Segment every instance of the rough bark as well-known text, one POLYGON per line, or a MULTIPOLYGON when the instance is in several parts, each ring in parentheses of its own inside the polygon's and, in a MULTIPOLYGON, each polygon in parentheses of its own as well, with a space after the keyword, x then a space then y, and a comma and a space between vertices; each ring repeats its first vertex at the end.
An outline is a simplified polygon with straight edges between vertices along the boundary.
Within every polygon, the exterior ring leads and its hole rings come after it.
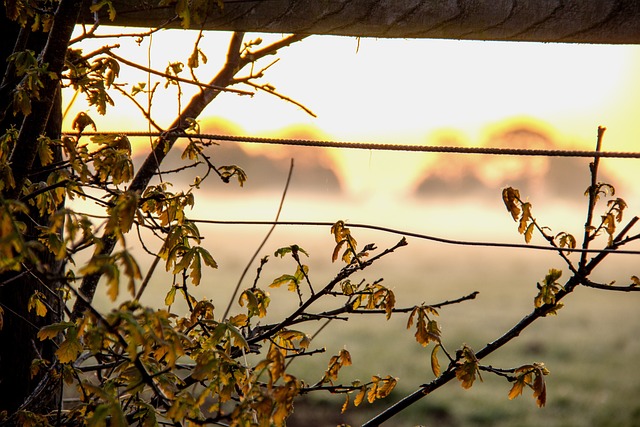
MULTIPOLYGON (((626 44, 640 44, 640 3, 636 0, 550 0, 528 1, 506 0, 252 0, 224 0, 223 9, 219 8, 216 1, 207 2, 209 6, 206 22, 191 21, 190 26, 195 29, 307 34, 320 34, 388 38, 428 38, 585 43, 626 44)), ((175 6, 159 6, 161 0, 114 0, 117 15, 113 24, 125 26, 154 27, 164 24, 175 16, 175 6)), ((93 17, 87 13, 83 18, 89 23, 93 22, 93 17)), ((168 27, 179 27, 181 22, 174 20, 168 27)), ((110 24, 105 15, 101 20, 102 24, 110 24)))
POLYGON ((21 189, 24 182, 31 169, 36 156, 37 150, 38 137, 43 134, 60 85, 59 78, 62 72, 67 48, 75 24, 78 20, 79 13, 83 0, 61 0, 55 14, 54 21, 41 55, 41 62, 48 65, 47 70, 55 74, 56 78, 44 78, 40 98, 32 100, 32 113, 25 117, 20 129, 17 143, 11 155, 10 160, 12 164, 17 166, 12 168, 17 190, 21 189))
MULTIPOLYGON (((61 276, 63 265, 49 253, 43 253, 40 262, 40 266, 28 265, 29 272, 0 274, 0 301, 5 308, 3 327, 0 331, 0 397, 0 411, 5 410, 10 414, 24 404, 26 409, 32 410, 40 409, 46 412, 56 407, 60 390, 45 370, 33 377, 30 372, 32 360, 38 358, 54 360, 55 343, 49 340, 41 341, 37 339, 36 334, 41 327, 60 321, 62 317, 62 300, 58 289, 61 285, 55 278, 61 276), (36 316, 35 312, 27 310, 29 299, 36 291, 42 293, 49 308, 47 315, 43 317, 36 316)), ((51 138, 59 138, 62 120, 61 99, 58 93, 54 100, 44 133, 51 138)), ((32 208, 29 213, 29 218, 21 218, 27 226, 26 239, 34 240, 38 234, 35 223, 47 225, 47 218, 40 215, 37 208, 32 208)), ((62 158, 59 150, 53 154, 56 161, 62 158)), ((37 173, 31 177, 35 182, 38 178, 37 173)), ((37 161, 34 170, 39 168, 37 161)))
MULTIPOLYGON (((4 324, 0 332, 0 411, 7 410, 9 415, 20 408, 46 413, 56 408, 59 392, 58 382, 44 369, 37 375, 31 376, 31 361, 37 358, 54 360, 55 343, 49 340, 42 342, 35 335, 41 327, 61 320, 62 306, 57 279, 61 274, 63 265, 47 252, 43 252, 36 265, 26 264, 21 272, 6 272, 0 275, 0 299, 4 312, 4 324), (29 298, 37 291, 42 294, 48 307, 47 316, 41 317, 28 309, 29 298)), ((59 88, 59 79, 45 79, 41 98, 32 102, 32 113, 28 116, 14 115, 10 107, 11 91, 18 82, 7 69, 6 59, 11 53, 29 49, 41 54, 41 60, 49 64, 49 70, 59 76, 62 71, 66 49, 81 6, 81 0, 61 1, 56 12, 56 22, 49 33, 33 32, 27 27, 21 28, 7 18, 4 8, 0 9, 0 23, 3 39, 0 52, 2 63, 0 71, 2 77, 2 111, 0 115, 0 132, 4 133, 11 125, 20 129, 19 140, 11 156, 13 172, 17 185, 15 190, 9 190, 0 195, 4 199, 17 197, 19 188, 27 177, 34 182, 46 179, 46 175, 40 173, 41 167, 35 155, 38 137, 43 134, 53 139, 60 138, 62 122, 61 98, 59 88)), ((37 208, 31 207, 28 216, 18 218, 26 224, 25 240, 36 240, 38 233, 37 226, 47 226, 48 218, 40 214, 37 208)), ((61 158, 60 151, 54 151, 54 161, 61 158)))

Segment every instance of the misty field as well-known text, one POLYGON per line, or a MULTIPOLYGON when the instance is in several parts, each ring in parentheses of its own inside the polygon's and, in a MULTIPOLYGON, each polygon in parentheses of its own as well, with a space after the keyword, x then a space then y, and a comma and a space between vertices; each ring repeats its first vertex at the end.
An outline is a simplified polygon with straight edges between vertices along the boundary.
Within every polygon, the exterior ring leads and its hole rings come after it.
MULTIPOLYGON (((463 390, 455 380, 383 425, 494 426, 640 426, 640 371, 636 368, 640 355, 640 301, 635 293, 610 292, 580 287, 563 301, 565 305, 558 314, 538 321, 510 343, 482 362, 502 369, 543 361, 551 373, 547 378, 547 405, 539 409, 527 388, 516 400, 508 400, 510 382, 485 372, 470 390, 463 390)), ((532 310, 537 285, 553 267, 569 275, 564 263, 555 252, 516 248, 493 248, 446 244, 410 237, 408 246, 382 259, 353 279, 372 282, 384 277, 384 284, 395 292, 398 307, 440 303, 479 291, 476 299, 439 309, 443 343, 451 353, 465 344, 476 350, 499 337, 532 310)), ((285 201, 280 221, 344 221, 397 228, 398 234, 355 228, 351 231, 361 246, 374 242, 381 251, 401 239, 402 231, 460 240, 525 243, 500 197, 501 182, 479 189, 468 180, 440 179, 413 195, 340 192, 327 170, 309 170, 303 161, 285 201)), ((388 322, 382 315, 355 314, 349 321, 334 320, 313 339, 309 350, 326 349, 325 354, 295 359, 292 373, 311 385, 320 379, 331 356, 344 347, 351 353, 354 364, 341 370, 340 381, 367 380, 373 375, 398 377, 398 386, 389 397, 373 405, 366 403, 339 414, 345 396, 315 395, 299 400, 289 425, 360 424, 434 378, 430 366, 431 345, 425 349, 414 340, 415 329, 406 330, 408 314, 395 313, 388 322)), ((535 217, 555 232, 566 231, 581 237, 585 199, 579 188, 586 188, 588 178, 585 172, 587 159, 551 164, 544 176, 531 165, 516 180, 532 203, 535 217)), ((327 226, 295 226, 279 225, 257 257, 270 256, 257 284, 270 292, 272 300, 265 323, 279 319, 298 306, 297 295, 284 289, 268 289, 272 279, 296 269, 292 261, 273 257, 275 249, 297 243, 308 252, 309 277, 317 288, 330 281, 342 266, 330 263, 334 242, 327 226)), ((211 299, 219 316, 226 309, 245 265, 268 231, 269 225, 227 225, 198 223, 205 247, 215 256, 220 268, 208 271, 193 295, 211 299)), ((259 188, 201 189, 191 219, 218 220, 273 220, 280 196, 277 190, 287 169, 268 166, 248 157, 239 160, 250 165, 248 172, 259 188)), ((604 283, 627 284, 631 276, 640 274, 636 255, 613 254, 595 272, 592 279, 604 283)), ((155 275, 141 302, 161 307, 172 280, 170 274, 155 275)), ((252 286, 258 263, 254 261, 239 289, 252 286)), ((316 333, 322 322, 305 324, 299 328, 311 336, 316 333)), ((324 300, 317 310, 335 308, 340 301, 324 300)), ((187 308, 178 300, 171 310, 177 313, 187 308)), ((629 205, 635 208, 638 202, 632 191, 629 205)), ((532 244, 545 245, 544 239, 534 237, 532 244)), ((106 310, 110 304, 104 299, 97 304, 106 310)), ((440 363, 446 368, 446 358, 440 352, 440 363)), ((470 162, 457 169, 471 171, 470 162)), ((627 219, 636 214, 630 206, 627 219)), ((148 249, 157 250, 150 238, 148 249)), ((236 304, 231 313, 242 311, 236 304)))
MULTIPOLYGON (((533 362, 544 362, 551 373, 547 378, 548 400, 545 408, 537 408, 529 390, 512 402, 507 397, 511 384, 488 373, 469 390, 463 390, 455 381, 427 397, 384 425, 497 426, 635 426, 640 418, 640 372, 636 368, 640 352, 638 300, 636 294, 579 289, 564 300, 565 306, 558 315, 540 320, 514 341, 482 362, 501 368, 510 368, 533 362)), ((453 352, 464 343, 476 349, 497 338, 533 309, 533 299, 537 292, 536 283, 542 280, 550 268, 564 268, 556 253, 527 250, 455 246, 409 238, 409 245, 356 276, 371 281, 381 278, 396 294, 398 308, 424 303, 433 304, 479 292, 477 299, 440 309, 439 319, 444 345, 453 352)), ((348 322, 334 320, 312 342, 310 349, 326 348, 326 353, 312 357, 301 357, 292 364, 294 375, 311 384, 321 377, 331 356, 344 347, 351 353, 354 365, 343 369, 340 379, 348 383, 355 379, 368 380, 371 375, 393 375, 400 381, 390 397, 372 406, 366 403, 357 408, 351 406, 343 416, 339 414, 344 396, 316 395, 299 403, 290 425, 335 425, 341 422, 357 425, 433 378, 429 364, 432 345, 425 349, 415 342, 414 330, 406 330, 408 314, 394 314, 388 321, 379 315, 355 315, 348 322), (318 417, 310 424, 309 413, 318 417)), ((220 312, 225 308, 249 255, 264 235, 265 226, 209 226, 202 224, 201 228, 221 267, 208 273, 196 293, 211 298, 220 312), (233 249, 222 251, 229 242, 234 242, 233 249)), ((329 262, 333 243, 327 227, 302 228, 279 226, 260 255, 271 255, 258 283, 265 288, 276 277, 293 269, 291 262, 274 258, 272 253, 279 247, 296 243, 309 252, 310 277, 315 286, 329 281, 341 266, 329 262)), ((602 281, 624 283, 639 267, 632 255, 613 255, 596 273, 602 281)), ((284 289, 269 289, 273 300, 266 323, 297 307, 296 295, 284 289)), ((382 250, 401 237, 354 228, 353 233, 361 244, 376 242, 382 250)), ((154 283, 145 296, 145 303, 160 303, 171 284, 154 283)), ((514 238, 503 240, 520 241, 515 225, 505 210, 503 224, 514 238)), ((302 330, 312 336, 320 326, 320 322, 306 325, 302 330)), ((255 275, 255 265, 244 281, 242 289, 252 285, 255 275)), ((333 307, 329 299, 319 309, 333 307)), ((440 362, 446 366, 443 354, 440 362)), ((179 303, 172 310, 180 310, 179 303)))

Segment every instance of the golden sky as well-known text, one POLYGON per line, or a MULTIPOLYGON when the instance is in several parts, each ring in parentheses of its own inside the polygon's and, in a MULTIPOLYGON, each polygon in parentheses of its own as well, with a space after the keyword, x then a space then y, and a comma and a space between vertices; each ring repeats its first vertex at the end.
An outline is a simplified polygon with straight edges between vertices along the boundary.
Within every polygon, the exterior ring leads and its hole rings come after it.
MULTIPOLYGON (((252 98, 230 94, 221 95, 200 118, 204 132, 209 127, 231 126, 233 131, 255 136, 280 136, 285 129, 296 129, 307 138, 410 144, 439 144, 443 141, 472 146, 490 145, 492 136, 519 123, 541 130, 563 148, 592 149, 594 145, 598 125, 607 126, 604 150, 639 150, 640 131, 640 46, 626 46, 491 42, 444 40, 364 39, 323 36, 313 36, 280 52, 280 61, 268 69, 264 82, 272 83, 278 91, 306 105, 318 116, 313 118, 296 106, 260 92, 252 98)), ((332 155, 346 188, 353 193, 395 192, 412 185, 424 174, 424 168, 437 166, 438 156, 418 154, 404 155, 348 150, 331 150, 332 155), (395 171, 391 179, 379 167, 395 171)), ((140 45, 118 38, 119 54, 163 70, 170 59, 186 62, 197 35, 194 31, 172 30, 158 33, 140 45)), ((207 81, 223 60, 229 39, 229 33, 208 32, 200 45, 209 62, 197 71, 202 81, 207 81)), ((92 114, 101 129, 147 129, 140 115, 123 100, 118 100, 118 106, 104 120, 92 114)), ((158 96, 153 105, 153 112, 160 124, 168 125, 178 111, 174 90, 165 97, 158 96)), ((612 171, 624 179, 639 180, 636 161, 611 161, 612 171)), ((122 78, 145 82, 147 76, 123 66, 122 78)), ((277 156, 279 148, 248 146, 251 152, 266 151, 277 156)), ((104 39, 87 43, 86 52, 104 43, 104 39)), ((70 118, 85 107, 78 101, 69 114, 70 118)), ((279 37, 272 35, 260 35, 267 42, 279 37)), ((185 101, 194 88, 184 87, 185 101)))

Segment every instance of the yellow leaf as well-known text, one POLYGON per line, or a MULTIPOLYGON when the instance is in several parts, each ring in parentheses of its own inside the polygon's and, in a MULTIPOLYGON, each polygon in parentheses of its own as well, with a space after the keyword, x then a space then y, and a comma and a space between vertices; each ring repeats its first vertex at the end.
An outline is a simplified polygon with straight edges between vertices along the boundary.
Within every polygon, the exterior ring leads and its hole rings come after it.
POLYGON ((374 402, 376 397, 379 384, 379 382, 375 380, 375 375, 373 378, 374 380, 372 386, 369 390, 367 394, 367 399, 369 403, 373 403, 374 402))
POLYGON ((140 269, 136 261, 128 251, 124 251, 120 253, 119 259, 122 264, 124 268, 124 274, 129 278, 128 285, 128 289, 133 297, 135 295, 135 279, 142 279, 140 269))
POLYGON ((70 322, 62 322, 60 323, 56 323, 42 327, 37 334, 38 339, 42 341, 46 339, 52 339, 56 337, 60 333, 72 326, 74 326, 74 324, 70 322))
POLYGON ((410 329, 412 326, 414 321, 414 317, 418 311, 419 309, 418 305, 417 307, 416 305, 411 312, 407 323, 406 329, 410 329))
POLYGON ((334 249, 332 256, 332 262, 334 262, 338 259, 340 250, 341 250, 342 245, 346 243, 345 241, 340 241, 336 246, 334 249))
POLYGON ((306 349, 309 347, 310 343, 310 338, 306 335, 301 339, 299 344, 300 348, 306 349))
POLYGON ((517 377, 509 393, 508 397, 511 401, 517 397, 522 394, 524 386, 525 386, 525 378, 524 376, 520 376, 518 377, 517 377))
POLYGON ((248 321, 248 316, 245 314, 237 314, 239 315, 232 316, 229 320, 229 322, 233 325, 237 327, 243 327, 247 325, 248 321))
POLYGON ((31 362, 30 369, 30 378, 33 379, 40 372, 41 368, 45 368, 49 366, 50 362, 46 360, 42 359, 35 359, 31 362))
POLYGON ((350 353, 345 349, 341 349, 339 353, 339 358, 341 361, 341 366, 348 366, 352 365, 352 361, 350 353))
POLYGON ((367 388, 366 386, 362 386, 359 392, 356 396, 354 400, 354 406, 358 406, 361 404, 365 397, 367 392, 367 388))
POLYGON ((387 376, 383 381, 383 385, 378 387, 377 394, 376 398, 381 399, 387 397, 395 387, 397 384, 397 379, 390 376, 387 376))
POLYGON ((502 193, 503 201, 507 209, 511 214, 515 222, 520 215, 519 201, 520 195, 518 190, 511 187, 506 187, 502 193))
POLYGON ((74 327, 70 327, 68 331, 65 339, 59 346, 55 353, 60 363, 67 363, 75 361, 81 352, 83 348, 77 336, 77 332, 74 327))
POLYGON ((524 233, 525 241, 526 243, 530 243, 534 229, 534 224, 533 222, 529 224, 529 225, 524 233))
POLYGON ((95 132, 97 129, 95 123, 90 116, 83 112, 79 112, 72 122, 72 129, 76 130, 79 132, 83 132, 86 127, 91 126, 95 132))
POLYGON ((345 394, 345 401, 342 406, 341 411, 341 413, 345 413, 348 407, 349 401, 350 399, 349 394, 345 394))
POLYGON ((384 306, 386 314, 386 319, 389 320, 393 312, 393 308, 395 307, 395 295, 391 290, 387 290, 386 296, 384 302, 384 306))
MULTIPOLYGON (((632 287, 636 286, 640 286, 640 278, 639 280, 638 276, 632 275, 634 276, 631 276, 632 287)), ((1 330, 1 326, 0 328, 1 330)))
POLYGON ((104 273, 108 280, 107 281, 108 288, 107 289, 107 293, 111 300, 111 301, 115 301, 119 293, 119 272, 116 266, 112 264, 113 265, 105 265, 104 273))
POLYGON ((165 305, 170 306, 174 303, 177 288, 172 286, 172 287, 165 297, 165 305))
POLYGON ((194 255, 190 267, 191 270, 190 275, 192 282, 197 287, 200 283, 202 275, 201 262, 201 258, 199 252, 195 251, 196 248, 194 248, 194 255))
POLYGON ((455 373, 458 380, 460 381, 463 388, 468 389, 472 386, 477 376, 482 381, 479 369, 479 363, 472 349, 465 345, 462 349, 457 352, 457 356, 455 373))
POLYGON ((436 344, 438 345, 435 345, 431 353, 431 365, 432 371, 436 377, 439 377, 441 373, 441 370, 439 362, 437 357, 437 353, 440 347, 441 347, 440 344, 436 344))
POLYGON ((38 148, 38 156, 42 166, 50 165, 53 161, 53 152, 49 145, 50 140, 47 138, 40 138, 38 148))
POLYGON ((296 290, 298 285, 298 281, 296 277, 292 275, 289 275, 285 274, 274 280, 269 286, 270 287, 275 287, 273 288, 279 287, 285 284, 287 285, 289 290, 295 291, 296 290))
POLYGON ((26 410, 21 410, 16 413, 17 417, 18 425, 25 427, 36 427, 50 425, 47 419, 42 415, 37 414, 26 410))
POLYGON ((535 377, 534 382, 532 387, 534 391, 533 396, 536 400, 536 403, 539 408, 545 406, 546 400, 546 385, 543 377, 544 373, 540 368, 536 368, 535 377))
POLYGON ((41 299, 45 297, 41 292, 35 291, 29 299, 28 304, 28 311, 30 312, 33 310, 35 310, 37 316, 42 317, 46 316, 47 312, 47 308, 41 299))

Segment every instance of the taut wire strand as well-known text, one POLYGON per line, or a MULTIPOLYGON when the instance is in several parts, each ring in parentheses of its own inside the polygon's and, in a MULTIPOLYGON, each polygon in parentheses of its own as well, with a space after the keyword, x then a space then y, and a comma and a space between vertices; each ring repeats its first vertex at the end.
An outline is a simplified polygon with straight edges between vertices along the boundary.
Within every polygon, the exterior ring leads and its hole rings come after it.
MULTIPOLYGON (((594 249, 572 248, 566 247, 562 248, 551 246, 511 243, 504 242, 472 241, 450 239, 421 233, 414 232, 376 225, 359 223, 345 223, 345 227, 367 229, 393 234, 452 245, 465 246, 471 246, 524 249, 571 253, 575 252, 580 253, 590 253, 595 254, 604 252, 614 254, 640 255, 640 251, 636 250, 612 249, 594 249)), ((327 227, 333 226, 334 222, 314 221, 262 221, 222 220, 190 219, 193 223, 198 223, 220 225, 268 225, 291 226, 304 226, 327 227)))
POLYGON ((544 149, 509 148, 487 147, 469 147, 426 145, 390 144, 382 143, 336 141, 330 140, 289 139, 258 137, 237 135, 203 134, 167 131, 163 133, 159 132, 137 131, 113 132, 73 132, 63 132, 67 136, 124 135, 131 137, 150 137, 173 136, 202 139, 213 141, 223 141, 243 143, 299 146, 372 150, 418 152, 426 152, 468 154, 503 155, 528 156, 569 157, 582 157, 631 158, 636 159, 640 158, 640 152, 601 151, 544 149))

